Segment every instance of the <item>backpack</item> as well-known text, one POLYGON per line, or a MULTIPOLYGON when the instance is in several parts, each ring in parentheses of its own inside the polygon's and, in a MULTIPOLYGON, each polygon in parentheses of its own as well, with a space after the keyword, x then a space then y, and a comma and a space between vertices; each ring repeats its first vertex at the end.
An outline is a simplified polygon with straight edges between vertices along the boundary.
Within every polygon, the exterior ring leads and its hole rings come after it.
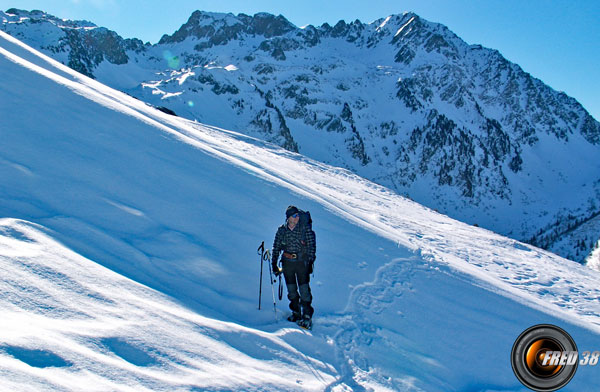
POLYGON ((305 233, 304 229, 305 230, 311 230, 312 232, 312 219, 309 211, 298 210, 299 218, 299 223, 303 228, 303 232, 305 233))
POLYGON ((316 242, 316 237, 314 232, 312 229, 312 219, 309 211, 298 210, 299 217, 299 221, 298 223, 302 230, 301 242, 303 247, 300 256, 302 261, 308 264, 308 250, 306 247, 306 238, 308 231, 312 232, 313 237, 316 242))

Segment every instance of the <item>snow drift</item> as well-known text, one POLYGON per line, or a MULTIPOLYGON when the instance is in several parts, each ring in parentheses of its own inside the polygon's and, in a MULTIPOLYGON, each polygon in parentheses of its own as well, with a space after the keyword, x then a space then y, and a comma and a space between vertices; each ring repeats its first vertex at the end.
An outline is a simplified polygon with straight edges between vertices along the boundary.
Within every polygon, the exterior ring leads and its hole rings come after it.
MULTIPOLYGON (((75 72, 0 32, 0 139, 0 225, 1 311, 6 332, 0 336, 0 384, 12 390, 220 390, 409 390, 444 391, 524 390, 510 369, 510 349, 518 334, 535 323, 556 323, 571 333, 580 347, 594 350, 600 331, 598 273, 550 253, 450 219, 339 168, 330 167, 253 138, 170 116, 75 72), (311 210, 317 235, 317 259, 313 290, 316 311, 315 332, 308 334, 281 321, 286 305, 280 302, 275 315, 263 297, 264 311, 257 311, 259 265, 256 249, 263 239, 269 244, 288 204, 311 210)), ((581 391, 600 380, 598 369, 582 366, 568 388, 581 391)))

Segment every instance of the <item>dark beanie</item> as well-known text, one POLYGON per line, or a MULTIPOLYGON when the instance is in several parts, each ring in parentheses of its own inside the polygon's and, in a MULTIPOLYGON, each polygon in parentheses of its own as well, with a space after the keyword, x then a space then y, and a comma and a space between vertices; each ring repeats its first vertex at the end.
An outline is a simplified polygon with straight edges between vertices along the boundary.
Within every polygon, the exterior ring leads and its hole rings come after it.
POLYGON ((296 213, 300 212, 299 211, 297 207, 291 205, 287 207, 286 212, 286 218, 288 218, 296 213))

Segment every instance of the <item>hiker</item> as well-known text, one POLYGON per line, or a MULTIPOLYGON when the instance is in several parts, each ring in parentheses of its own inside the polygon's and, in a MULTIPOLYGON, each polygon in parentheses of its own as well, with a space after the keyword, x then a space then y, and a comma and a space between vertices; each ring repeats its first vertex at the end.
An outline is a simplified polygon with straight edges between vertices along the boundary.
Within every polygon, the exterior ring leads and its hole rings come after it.
POLYGON ((315 235, 312 229, 312 221, 308 212, 300 211, 296 206, 289 206, 286 210, 286 222, 277 229, 272 250, 272 269, 276 276, 283 272, 288 293, 289 307, 293 313, 288 317, 289 321, 296 322, 301 326, 308 328, 312 325, 312 317, 314 310, 311 305, 312 297, 309 283, 316 255, 316 246, 315 235), (282 252, 282 271, 278 266, 279 253, 282 252))

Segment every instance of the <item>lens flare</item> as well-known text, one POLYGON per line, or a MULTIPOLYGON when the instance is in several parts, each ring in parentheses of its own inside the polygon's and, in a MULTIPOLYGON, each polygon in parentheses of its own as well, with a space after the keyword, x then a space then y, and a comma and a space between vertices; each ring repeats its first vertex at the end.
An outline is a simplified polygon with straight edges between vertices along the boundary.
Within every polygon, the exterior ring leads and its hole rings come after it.
POLYGON ((179 66, 180 62, 179 57, 173 55, 170 51, 166 50, 164 51, 163 52, 163 57, 167 62, 169 68, 177 69, 179 66))

